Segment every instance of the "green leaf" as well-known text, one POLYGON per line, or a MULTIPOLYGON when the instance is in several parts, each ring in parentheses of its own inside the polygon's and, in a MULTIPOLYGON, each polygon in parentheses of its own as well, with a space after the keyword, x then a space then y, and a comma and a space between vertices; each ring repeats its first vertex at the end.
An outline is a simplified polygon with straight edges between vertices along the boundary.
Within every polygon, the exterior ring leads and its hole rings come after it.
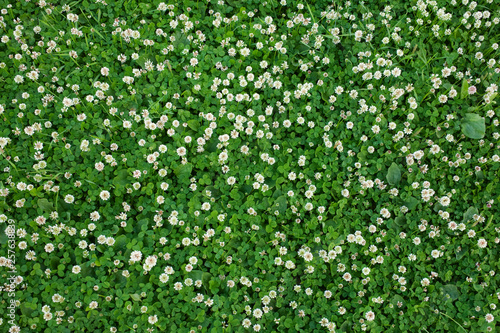
POLYGON ((236 189, 232 189, 234 190, 231 190, 230 194, 231 198, 232 198, 238 201, 239 200, 241 199, 241 196, 238 190, 236 189))
POLYGON ((448 55, 446 59, 447 65, 449 67, 454 63, 452 62, 458 58, 458 54, 457 52, 453 52, 448 55))
POLYGON ((450 285, 450 284, 442 287, 442 290, 445 295, 449 295, 452 300, 457 300, 460 295, 460 294, 456 286, 454 285, 450 285))
POLYGON ((401 178, 401 172, 399 166, 395 163, 393 162, 390 167, 387 174, 387 178, 388 182, 390 185, 394 185, 398 184, 401 178))
POLYGON ((398 229, 404 225, 406 221, 406 218, 403 216, 399 216, 395 218, 394 222, 394 226, 397 230, 398 229))
POLYGON ((217 149, 217 141, 215 140, 210 140, 206 145, 206 151, 209 152, 215 152, 217 149))
POLYGON ((143 219, 139 221, 138 220, 137 226, 138 230, 142 231, 146 231, 148 228, 148 221, 147 219, 143 219))
POLYGON ((147 56, 143 55, 142 55, 136 60, 137 64, 138 64, 143 68, 141 69, 146 69, 145 66, 145 62, 150 59, 148 59, 147 56))
POLYGON ((240 1, 236 0, 227 0, 227 3, 231 6, 235 8, 239 8, 243 6, 244 2, 245 1, 238 0, 240 1))
POLYGON ((216 280, 210 280, 209 283, 209 287, 210 291, 214 294, 217 294, 219 290, 219 287, 220 283, 216 280))
POLYGON ((404 300, 401 296, 396 294, 392 299, 391 303, 395 306, 397 306, 397 303, 400 302, 404 304, 404 300))
POLYGON ((21 311, 24 316, 30 317, 31 315, 37 308, 36 304, 28 303, 21 303, 20 307, 21 311))
POLYGON ((341 332, 350 332, 351 330, 352 321, 351 323, 348 319, 348 321, 346 321, 341 325, 339 329, 340 329, 341 332))
POLYGON ((453 275, 453 272, 450 270, 448 270, 445 275, 443 279, 443 281, 447 281, 446 282, 450 281, 453 275))
MULTIPOLYGON (((179 111, 178 109, 178 114, 181 119, 181 120, 186 121, 186 119, 188 119, 190 115, 191 115, 189 111, 180 109, 179 111)), ((189 123, 188 124, 189 126, 189 123)))
POLYGON ((114 246, 116 249, 125 251, 128 240, 126 236, 127 235, 121 235, 116 238, 116 240, 114 246))
POLYGON ((287 201, 286 196, 281 196, 276 199, 274 205, 271 207, 275 210, 278 210, 280 214, 282 214, 286 212, 287 206, 287 201))
POLYGON ((462 84, 461 92, 460 97, 461 99, 465 99, 468 95, 468 91, 469 85, 466 79, 463 79, 462 84))
POLYGON ((253 189, 251 185, 242 185, 241 188, 242 192, 246 194, 250 193, 252 190, 253 189))
POLYGON ((404 202, 404 205, 410 210, 411 210, 415 209, 419 202, 417 199, 411 196, 404 202))
POLYGON ((141 298, 139 294, 135 293, 136 294, 130 294, 130 297, 135 301, 141 301, 141 298))
POLYGON ((38 207, 39 207, 46 212, 49 213, 53 211, 54 211, 54 209, 53 204, 46 199, 44 198, 40 198, 42 199, 38 199, 37 202, 38 207))
POLYGON ((468 253, 468 248, 469 250, 468 246, 462 246, 459 251, 454 252, 456 253, 456 257, 457 259, 461 259, 464 255, 468 253))
POLYGON ((469 209, 463 214, 463 218, 462 222, 464 222, 464 223, 472 219, 475 214, 478 214, 478 209, 474 207, 469 207, 469 209))
POLYGON ((212 276, 210 273, 201 271, 202 270, 192 270, 191 273, 190 277, 194 280, 201 280, 204 286, 205 285, 209 285, 212 276))
POLYGON ((178 177, 180 182, 186 182, 189 178, 191 174, 193 167, 191 163, 187 163, 183 165, 182 164, 175 168, 174 170, 174 174, 178 177))
POLYGON ((187 36, 186 34, 179 31, 178 30, 175 34, 175 40, 173 43, 173 44, 175 48, 179 47, 180 48, 185 48, 188 44, 189 46, 190 42, 187 38, 187 36))
POLYGON ((124 169, 123 169, 115 172, 116 176, 113 180, 113 184, 116 185, 126 186, 128 183, 127 179, 128 173, 128 171, 124 169))
POLYGON ((6 229, 6 227, 2 227, 1 229, 0 236, 0 244, 7 244, 8 240, 8 237, 5 231, 6 229))
POLYGON ((209 283, 211 280, 212 275, 211 274, 207 272, 203 272, 202 277, 202 281, 203 285, 209 285, 209 283))
POLYGON ((498 93, 496 92, 492 94, 491 93, 490 100, 491 101, 492 101, 497 97, 498 93))
POLYGON ((54 270, 56 269, 59 264, 60 260, 60 259, 56 257, 52 257, 50 263, 50 268, 54 270))
POLYGON ((269 273, 266 273, 266 276, 265 281, 272 282, 277 281, 277 277, 273 274, 269 273))
POLYGON ((187 122, 187 123, 189 127, 190 128, 195 131, 200 127, 200 125, 198 121, 199 120, 193 119, 192 119, 187 122))
POLYGON ((485 119, 477 114, 471 113, 466 113, 464 118, 462 121, 462 131, 464 135, 470 138, 475 139, 482 139, 485 135, 485 119))

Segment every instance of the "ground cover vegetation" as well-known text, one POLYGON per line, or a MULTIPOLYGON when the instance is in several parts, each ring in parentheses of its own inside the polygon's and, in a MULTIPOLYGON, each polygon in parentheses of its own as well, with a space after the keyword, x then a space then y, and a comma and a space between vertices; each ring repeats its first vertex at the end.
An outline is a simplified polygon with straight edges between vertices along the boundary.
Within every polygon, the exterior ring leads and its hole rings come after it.
POLYGON ((498 102, 500 21, 499 3, 493 0, 409 1, 347 1, 233 0, 191 1, 83 0, 70 1, 0 1, 0 204, 2 299, 0 332, 498 332, 500 211, 498 102), (8 319, 10 301, 15 303, 16 322, 8 319))

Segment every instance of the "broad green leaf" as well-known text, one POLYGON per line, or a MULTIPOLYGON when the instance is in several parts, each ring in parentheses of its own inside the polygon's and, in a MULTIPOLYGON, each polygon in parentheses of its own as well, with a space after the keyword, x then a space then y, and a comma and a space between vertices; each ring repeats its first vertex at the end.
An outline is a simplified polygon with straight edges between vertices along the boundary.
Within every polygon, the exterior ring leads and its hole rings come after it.
POLYGON ((52 257, 50 263, 50 268, 55 270, 59 264, 60 260, 60 259, 56 257, 52 257))
POLYGON ((404 202, 404 205, 410 210, 411 210, 415 209, 419 202, 417 199, 411 196, 404 202))
POLYGON ((211 279, 212 275, 211 274, 207 272, 203 272, 202 277, 202 281, 203 285, 209 285, 209 283, 211 279))
POLYGON ((277 281, 277 277, 273 274, 270 273, 266 273, 266 277, 265 281, 272 282, 277 281))
POLYGON ((146 69, 145 66, 145 62, 149 60, 147 56, 143 55, 141 55, 136 61, 136 63, 140 65, 143 68, 141 69, 146 69))
POLYGON ((114 246, 117 250, 121 250, 125 251, 128 240, 126 236, 127 235, 121 235, 116 238, 116 240, 114 246))
POLYGON ((82 268, 81 273, 82 278, 84 277, 91 276, 89 275, 93 274, 93 268, 92 268, 88 265, 82 265, 81 268, 82 268))
POLYGON ((482 139, 485 135, 485 119, 477 114, 471 113, 466 113, 462 121, 462 131, 464 135, 470 138, 475 139, 482 139))
POLYGON ((450 53, 446 58, 447 66, 449 67, 454 63, 452 62, 458 58, 458 53, 456 52, 452 52, 454 53, 450 53))
POLYGON ((491 101, 492 101, 497 97, 498 93, 496 92, 492 94, 491 93, 490 100, 491 101))
POLYGON ((391 303, 396 306, 397 306, 397 303, 400 302, 404 304, 404 298, 399 295, 397 295, 397 294, 393 296, 391 303))
POLYGON ((184 48, 188 45, 190 44, 190 42, 187 38, 186 34, 180 31, 177 31, 175 34, 175 40, 173 43, 173 44, 175 48, 179 47, 184 48))
POLYGON ((352 322, 348 320, 349 321, 345 321, 339 328, 341 332, 350 332, 351 330, 351 328, 352 322))
POLYGON ((461 259, 464 255, 468 253, 468 248, 469 250, 468 246, 462 246, 459 251, 455 251, 456 255, 457 260, 458 259, 461 259))
POLYGON ((187 181, 191 174, 192 169, 193 167, 191 163, 187 163, 183 165, 183 164, 180 165, 174 169, 174 174, 179 178, 180 182, 184 182, 187 181))
POLYGON ((143 219, 139 221, 138 220, 137 227, 138 231, 146 231, 148 228, 148 221, 147 219, 143 219))
POLYGON ((210 153, 211 152, 215 152, 217 149, 217 140, 210 140, 206 145, 206 151, 210 153))
POLYGON ((457 300, 460 295, 460 293, 455 285, 454 285, 449 284, 442 287, 442 290, 445 295, 449 295, 452 300, 457 300))
POLYGON ((403 216, 399 216, 397 217, 396 217, 394 221, 396 226, 398 227, 396 228, 398 228, 404 225, 406 221, 406 218, 403 216))
POLYGON ((130 297, 135 301, 140 301, 141 299, 140 295, 136 293, 134 294, 130 294, 130 297))
POLYGON ((192 119, 187 122, 187 123, 189 127, 190 128, 195 131, 199 128, 200 124, 199 124, 198 120, 194 119, 192 119))
POLYGON ((401 172, 399 166, 395 163, 393 162, 390 167, 387 174, 387 178, 388 182, 390 185, 394 185, 398 184, 401 178, 401 172))
POLYGON ((115 185, 119 185, 126 186, 128 183, 127 179, 128 175, 128 171, 124 169, 123 169, 115 172, 116 176, 113 180, 113 184, 115 185))
POLYGON ((474 214, 478 214, 478 209, 474 207, 469 207, 467 211, 463 214, 463 218, 462 222, 464 222, 464 223, 472 219, 474 215, 474 214))
POLYGON ((201 280, 203 284, 204 285, 209 285, 210 280, 212 276, 210 273, 201 271, 202 270, 192 270, 190 276, 194 281, 199 280, 201 280))
POLYGON ((5 232, 6 227, 2 227, 2 231, 0 233, 0 244, 6 244, 8 241, 8 237, 6 233, 5 232))
POLYGON ((28 303, 21 303, 20 307, 21 309, 22 314, 25 316, 30 317, 31 315, 37 308, 36 304, 28 303))
POLYGON ((277 210, 282 214, 286 211, 287 207, 287 200, 285 196, 280 196, 280 197, 276 199, 273 206, 272 205, 273 210, 277 210))
POLYGON ((48 213, 54 211, 54 208, 52 203, 50 202, 45 198, 42 198, 37 200, 37 205, 43 210, 48 213))
POLYGON ((462 85, 460 96, 461 99, 465 99, 468 95, 468 91, 469 85, 466 79, 464 79, 463 78, 462 85))
POLYGON ((253 188, 251 185, 243 185, 242 184, 241 189, 245 194, 247 194, 251 192, 252 192, 253 188))
POLYGON ((203 272, 204 271, 198 270, 192 270, 190 276, 192 279, 196 281, 197 280, 202 280, 203 272))

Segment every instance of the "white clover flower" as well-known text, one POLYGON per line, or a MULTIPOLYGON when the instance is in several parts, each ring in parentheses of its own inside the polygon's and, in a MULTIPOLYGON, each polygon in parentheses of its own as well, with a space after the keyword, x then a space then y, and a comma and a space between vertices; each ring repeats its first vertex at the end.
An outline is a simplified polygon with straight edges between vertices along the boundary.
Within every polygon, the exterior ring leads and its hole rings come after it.
POLYGON ((8 144, 11 142, 11 139, 7 137, 0 137, 0 148, 2 149, 8 144))
POLYGON ((66 203, 70 204, 74 202, 74 196, 69 194, 65 196, 64 199, 66 203))
POLYGON ((158 319, 157 315, 152 315, 154 316, 149 316, 148 318, 148 322, 152 325, 154 325, 158 320, 158 319))
POLYGON ((249 328, 251 325, 251 321, 247 318, 245 318, 242 322, 242 326, 245 328, 249 328))
POLYGON ((440 204, 445 207, 449 205, 451 201, 449 197, 448 196, 444 196, 440 198, 440 204))
POLYGON ((141 252, 136 250, 137 251, 133 251, 130 256, 130 261, 132 262, 136 262, 140 261, 142 257, 142 253, 141 252))
POLYGON ((101 191, 99 196, 100 196, 101 199, 106 201, 110 198, 110 194, 109 191, 105 190, 101 191))
POLYGON ((130 85, 134 82, 134 78, 129 76, 124 76, 122 80, 123 80, 123 82, 129 85, 130 85))
POLYGON ((375 312, 369 311, 365 313, 365 317, 367 321, 373 321, 375 318, 375 314, 373 313, 375 312))
POLYGON ((478 240, 478 246, 481 248, 486 248, 488 244, 487 245, 487 241, 483 238, 482 238, 478 240))

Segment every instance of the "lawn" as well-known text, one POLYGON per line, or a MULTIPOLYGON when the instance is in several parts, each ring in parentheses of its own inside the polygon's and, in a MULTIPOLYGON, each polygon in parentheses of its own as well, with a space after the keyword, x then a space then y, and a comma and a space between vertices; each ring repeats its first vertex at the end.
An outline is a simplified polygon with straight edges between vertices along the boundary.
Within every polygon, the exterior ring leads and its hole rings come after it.
POLYGON ((500 282, 496 270, 500 268, 500 141, 498 95, 500 76, 500 4, 495 0, 406 1, 204 0, 77 0, 70 2, 35 0, 0 0, 0 273, 2 277, 0 332, 138 332, 213 333, 246 332, 461 332, 500 332, 500 282))

